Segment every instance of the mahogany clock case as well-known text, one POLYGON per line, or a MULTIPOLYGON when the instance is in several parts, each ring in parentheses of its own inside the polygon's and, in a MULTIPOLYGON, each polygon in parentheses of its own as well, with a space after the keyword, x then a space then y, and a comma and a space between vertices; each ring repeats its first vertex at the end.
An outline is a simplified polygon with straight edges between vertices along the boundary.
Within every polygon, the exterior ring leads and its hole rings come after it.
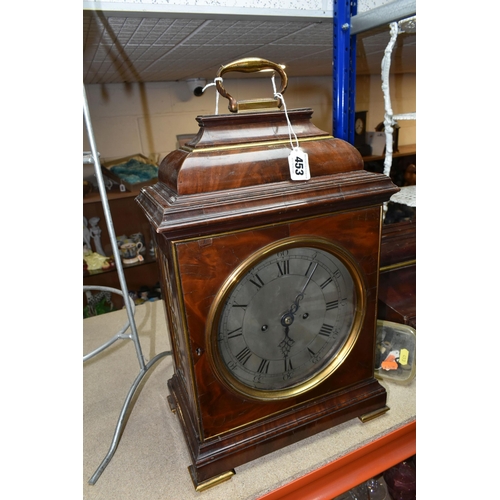
POLYGON ((353 418, 386 410, 386 391, 374 377, 374 361, 377 295, 382 217, 381 204, 399 190, 387 176, 364 171, 362 157, 354 147, 319 130, 310 122, 312 109, 289 110, 289 117, 303 148, 309 155, 311 178, 308 182, 290 182, 287 157, 291 152, 284 112, 261 112, 245 115, 198 117, 200 132, 192 142, 167 156, 160 166, 159 183, 143 189, 137 200, 151 223, 157 245, 157 254, 176 371, 168 383, 171 404, 177 413, 192 457, 191 476, 196 487, 246 462, 353 418), (291 239, 326 240, 339 247, 355 262, 363 292, 362 311, 357 338, 345 359, 325 378, 309 389, 281 399, 251 398, 235 391, 217 375, 210 353, 210 315, 217 306, 218 293, 237 267, 267 246, 291 239))

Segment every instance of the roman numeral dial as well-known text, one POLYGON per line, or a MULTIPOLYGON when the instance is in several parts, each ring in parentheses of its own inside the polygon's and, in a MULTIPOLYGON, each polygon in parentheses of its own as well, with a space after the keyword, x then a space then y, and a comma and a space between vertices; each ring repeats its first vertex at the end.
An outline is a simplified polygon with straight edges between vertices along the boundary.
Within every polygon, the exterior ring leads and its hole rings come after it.
POLYGON ((313 383, 318 383, 335 369, 338 357, 353 347, 357 334, 355 323, 361 282, 354 264, 334 246, 312 240, 309 245, 287 239, 274 245, 275 250, 258 252, 243 262, 222 296, 216 323, 213 328, 216 341, 214 362, 221 376, 232 389, 258 399, 289 397, 313 383))

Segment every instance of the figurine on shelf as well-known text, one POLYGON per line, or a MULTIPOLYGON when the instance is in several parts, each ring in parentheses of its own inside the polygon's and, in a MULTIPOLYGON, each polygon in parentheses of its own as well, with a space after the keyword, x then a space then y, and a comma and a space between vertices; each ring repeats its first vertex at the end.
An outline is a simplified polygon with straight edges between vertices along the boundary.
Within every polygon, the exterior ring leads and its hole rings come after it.
POLYGON ((113 257, 107 257, 100 254, 96 252, 93 252, 88 254, 83 257, 85 263, 84 266, 84 271, 91 271, 106 270, 115 267, 115 263, 113 257))
POLYGON ((87 219, 83 216, 83 244, 84 254, 88 252, 88 251, 92 252, 91 241, 91 234, 89 229, 88 228, 88 223, 87 219))
POLYGON ((86 318, 110 312, 114 310, 114 306, 111 300, 111 293, 107 292, 101 291, 93 295, 89 290, 86 293, 87 302, 87 306, 84 307, 84 318, 86 318))
POLYGON ((89 222, 91 226, 90 230, 90 234, 92 237, 94 241, 95 249, 97 253, 104 256, 105 254, 104 250, 102 248, 100 237, 102 231, 101 230, 97 225, 100 219, 99 217, 92 217, 89 222))

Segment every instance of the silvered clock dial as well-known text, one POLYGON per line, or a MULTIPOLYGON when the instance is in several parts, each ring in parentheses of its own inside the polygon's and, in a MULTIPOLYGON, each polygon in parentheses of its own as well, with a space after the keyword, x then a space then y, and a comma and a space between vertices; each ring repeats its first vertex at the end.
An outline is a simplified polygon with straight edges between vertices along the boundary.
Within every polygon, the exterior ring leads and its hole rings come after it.
POLYGON ((341 364, 355 343, 360 328, 364 297, 361 277, 354 262, 347 252, 323 239, 302 237, 282 240, 262 249, 239 266, 223 287, 217 300, 210 330, 213 365, 220 378, 234 390, 256 399, 282 399, 307 391, 318 384, 341 364))

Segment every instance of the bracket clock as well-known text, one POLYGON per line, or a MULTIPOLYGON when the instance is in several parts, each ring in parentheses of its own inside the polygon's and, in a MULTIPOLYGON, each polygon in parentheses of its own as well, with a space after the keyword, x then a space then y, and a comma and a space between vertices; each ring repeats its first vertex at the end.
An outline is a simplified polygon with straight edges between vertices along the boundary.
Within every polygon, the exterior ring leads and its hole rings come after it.
POLYGON ((361 155, 366 156, 370 155, 372 153, 372 149, 370 145, 366 141, 366 131, 367 115, 367 111, 359 111, 355 112, 354 135, 354 144, 355 148, 359 151, 361 155))
MULTIPOLYGON (((287 114, 302 152, 307 154, 310 170, 309 181, 291 181, 289 158, 292 151, 286 114, 280 110, 244 112, 225 90, 220 79, 216 83, 220 93, 230 100, 229 108, 236 113, 196 117, 201 130, 193 140, 165 157, 160 166, 158 184, 144 188, 136 199, 150 221, 157 246, 157 254, 174 359, 174 374, 168 382, 168 401, 177 414, 193 461, 189 468, 196 490, 204 489, 230 477, 237 466, 353 418, 368 419, 387 410, 385 390, 374 377, 377 293, 383 204, 399 189, 385 175, 364 171, 362 157, 354 147, 313 126, 311 108, 289 110, 287 114)), ((229 70, 249 72, 271 69, 281 76, 281 100, 288 81, 282 67, 264 59, 248 58, 221 67, 218 76, 229 70)))

